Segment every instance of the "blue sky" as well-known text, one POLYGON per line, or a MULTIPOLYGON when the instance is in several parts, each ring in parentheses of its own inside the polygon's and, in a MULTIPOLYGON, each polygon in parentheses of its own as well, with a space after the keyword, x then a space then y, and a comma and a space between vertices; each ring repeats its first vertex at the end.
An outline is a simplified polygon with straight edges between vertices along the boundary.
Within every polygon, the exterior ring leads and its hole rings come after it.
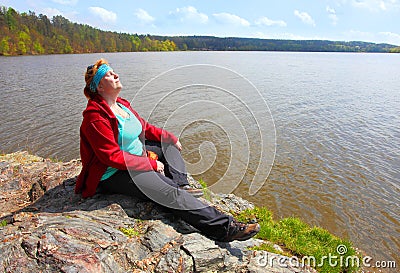
POLYGON ((127 0, 97 1, 86 0, 0 0, 0 5, 14 8, 20 12, 33 11, 37 14, 44 14, 48 16, 61 15, 74 22, 87 24, 102 29, 130 33, 162 35, 209 35, 221 37, 246 37, 284 39, 316 39, 346 41, 362 41, 400 45, 400 0, 281 0, 277 1, 261 0, 205 0, 199 1, 189 0, 149 1, 127 0))

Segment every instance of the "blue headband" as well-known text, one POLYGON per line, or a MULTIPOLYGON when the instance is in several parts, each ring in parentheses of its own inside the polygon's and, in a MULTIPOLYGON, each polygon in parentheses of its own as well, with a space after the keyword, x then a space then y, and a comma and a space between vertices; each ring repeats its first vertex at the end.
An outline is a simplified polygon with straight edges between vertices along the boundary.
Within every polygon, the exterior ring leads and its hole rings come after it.
POLYGON ((92 92, 96 92, 96 90, 101 80, 105 75, 108 71, 112 70, 112 68, 106 64, 102 64, 98 69, 93 79, 90 84, 90 89, 92 92))

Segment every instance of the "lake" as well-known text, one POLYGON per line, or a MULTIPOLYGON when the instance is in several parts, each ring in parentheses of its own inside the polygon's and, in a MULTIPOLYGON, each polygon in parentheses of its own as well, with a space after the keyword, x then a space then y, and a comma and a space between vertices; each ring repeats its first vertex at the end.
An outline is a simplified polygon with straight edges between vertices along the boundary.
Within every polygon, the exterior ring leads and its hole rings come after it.
POLYGON ((1 110, 0 151, 4 153, 26 150, 44 157, 50 157, 66 161, 79 157, 79 128, 86 99, 83 94, 84 81, 83 77, 86 67, 101 57, 106 58, 118 74, 124 87, 120 95, 131 101, 140 114, 154 124, 172 131, 179 136, 184 147, 183 154, 189 170, 195 177, 204 179, 214 191, 232 192, 260 206, 265 206, 274 212, 275 219, 292 216, 298 217, 311 225, 318 225, 341 237, 348 238, 375 260, 400 261, 400 221, 399 210, 400 188, 400 54, 306 53, 264 52, 170 52, 165 53, 125 53, 0 57, 1 88, 0 99, 1 110))

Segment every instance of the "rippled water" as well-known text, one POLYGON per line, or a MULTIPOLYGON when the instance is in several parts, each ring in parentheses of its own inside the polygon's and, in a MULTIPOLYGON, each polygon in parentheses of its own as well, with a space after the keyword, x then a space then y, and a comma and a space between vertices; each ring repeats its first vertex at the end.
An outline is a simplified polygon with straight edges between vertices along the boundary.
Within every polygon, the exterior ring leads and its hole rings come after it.
POLYGON ((122 96, 133 101, 138 111, 156 124, 165 125, 180 136, 185 148, 184 156, 192 170, 206 169, 198 176, 212 184, 225 174, 225 181, 236 181, 244 165, 247 169, 235 192, 259 205, 265 205, 274 211, 276 218, 296 216, 313 225, 319 225, 340 236, 349 238, 376 260, 396 260, 399 265, 400 235, 399 215, 400 183, 400 86, 398 80, 400 74, 399 55, 381 54, 233 52, 177 52, 173 53, 133 53, 35 56, 0 58, 1 86, 0 100, 1 110, 0 151, 7 152, 26 149, 37 154, 67 160, 79 157, 79 127, 86 100, 83 95, 83 74, 86 67, 100 57, 107 58, 120 76, 124 87, 122 96), (266 178, 273 159, 273 165, 269 175, 260 191, 254 195, 248 194, 252 176, 260 162, 266 178), (210 64, 201 66, 187 67, 166 72, 181 65, 210 64), (274 140, 276 132, 276 155, 272 157, 274 140), (166 73, 149 84, 144 85, 161 73, 166 73), (243 128, 247 138, 239 137, 243 128))

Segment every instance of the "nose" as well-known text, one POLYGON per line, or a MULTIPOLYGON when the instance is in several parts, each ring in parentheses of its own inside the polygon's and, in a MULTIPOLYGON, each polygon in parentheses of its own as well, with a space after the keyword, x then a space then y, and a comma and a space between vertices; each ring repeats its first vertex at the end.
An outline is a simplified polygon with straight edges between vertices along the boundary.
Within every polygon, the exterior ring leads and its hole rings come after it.
POLYGON ((117 73, 113 72, 114 77, 115 79, 119 78, 119 75, 117 73))

